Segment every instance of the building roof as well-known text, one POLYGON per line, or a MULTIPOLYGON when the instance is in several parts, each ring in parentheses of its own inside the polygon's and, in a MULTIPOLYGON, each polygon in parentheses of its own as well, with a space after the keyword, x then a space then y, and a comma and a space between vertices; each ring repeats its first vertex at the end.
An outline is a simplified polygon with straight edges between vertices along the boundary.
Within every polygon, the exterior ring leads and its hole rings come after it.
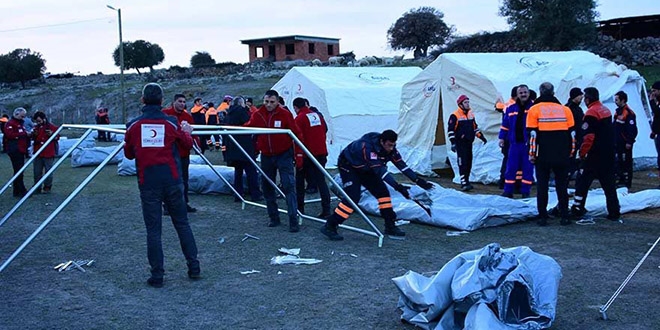
POLYGON ((334 43, 338 43, 340 39, 338 38, 329 38, 312 36, 294 35, 284 36, 272 37, 253 39, 241 40, 242 45, 243 44, 268 43, 278 42, 295 41, 308 41, 317 42, 334 43))
POLYGON ((649 37, 660 37, 660 15, 649 15, 645 16, 627 17, 607 20, 598 22, 598 31, 603 34, 611 36, 617 39, 631 39, 649 37))

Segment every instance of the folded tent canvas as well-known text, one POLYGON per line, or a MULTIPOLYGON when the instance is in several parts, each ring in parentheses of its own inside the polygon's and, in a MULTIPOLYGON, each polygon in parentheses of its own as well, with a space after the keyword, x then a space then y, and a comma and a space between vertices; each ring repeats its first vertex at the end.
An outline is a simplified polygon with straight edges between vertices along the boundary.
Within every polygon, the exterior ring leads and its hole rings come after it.
MULTIPOLYGON (((636 167, 650 166, 657 155, 652 142, 648 137, 650 133, 650 109, 644 85, 644 79, 635 71, 585 51, 564 52, 508 53, 452 53, 442 54, 433 62, 403 87, 398 128, 400 135, 398 147, 409 166, 419 173, 430 174, 435 168, 443 168, 447 155, 456 175, 453 181, 458 182, 458 172, 455 153, 450 152, 446 129, 448 118, 457 108, 456 99, 462 94, 468 95, 477 122, 489 141, 484 147, 478 139, 474 145, 474 160, 471 181, 489 183, 498 181, 502 156, 497 144, 497 137, 501 124, 501 114, 493 110, 497 99, 508 101, 512 86, 525 84, 537 92, 540 84, 547 81, 554 85, 556 98, 564 104, 568 99, 570 89, 574 87, 584 88, 592 86, 598 88, 602 102, 613 112, 616 108, 613 99, 616 92, 623 90, 628 94, 628 104, 637 115, 639 132, 633 155, 636 167)), ((584 103, 580 105, 586 113, 584 103)))
POLYGON ((327 143, 329 153, 327 167, 334 168, 340 151, 350 143, 368 132, 380 132, 387 129, 397 129, 402 90, 403 86, 423 70, 418 67, 294 67, 272 87, 285 99, 286 104, 295 116, 292 104, 295 98, 300 97, 308 99, 311 105, 319 109, 328 124, 327 143))

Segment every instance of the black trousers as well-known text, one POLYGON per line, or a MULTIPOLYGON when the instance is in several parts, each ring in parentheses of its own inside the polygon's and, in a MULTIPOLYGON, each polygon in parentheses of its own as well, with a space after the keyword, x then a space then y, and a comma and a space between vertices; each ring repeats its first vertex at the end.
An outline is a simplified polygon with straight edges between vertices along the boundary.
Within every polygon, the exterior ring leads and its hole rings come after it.
POLYGON ((510 144, 508 140, 505 140, 502 149, 503 158, 500 169, 500 176, 498 184, 499 184, 501 190, 504 186, 505 177, 504 179, 508 160, 508 156, 510 144))
MULTIPOLYGON (((396 215, 392 207, 391 198, 389 191, 384 181, 372 172, 364 172, 356 170, 349 165, 342 166, 340 159, 339 171, 343 185, 343 189, 355 204, 359 203, 361 195, 361 186, 364 186, 371 194, 377 198, 379 205, 379 212, 384 219, 386 228, 391 228, 395 227, 396 215)), ((327 221, 331 224, 341 224, 352 213, 351 204, 342 197, 342 199, 335 211, 327 221)))
MULTIPOLYGON (((298 210, 302 213, 304 213, 305 192, 305 180, 306 178, 311 187, 317 187, 321 198, 322 213, 326 214, 330 213, 330 193, 324 175, 310 160, 306 159, 305 158, 302 169, 296 169, 296 187, 298 210)), ((315 158, 323 167, 327 162, 327 156, 315 156, 315 158)))
POLYGON ((473 159, 473 152, 472 148, 473 142, 457 140, 456 145, 456 151, 458 159, 458 163, 461 185, 465 185, 469 183, 469 180, 471 172, 473 159))
POLYGON ((584 208, 587 198, 588 191, 593 181, 597 178, 605 194, 608 213, 611 216, 620 216, 620 206, 617 194, 616 195, 615 174, 615 168, 613 164, 607 164, 600 162, 597 164, 589 164, 583 168, 576 184, 576 189, 574 199, 575 202, 574 206, 584 208))
POLYGON ((630 188, 632 184, 633 170, 633 158, 632 156, 633 152, 632 148, 626 150, 624 146, 623 148, 617 148, 615 155, 616 163, 616 176, 618 183, 622 184, 629 188, 630 188))
MULTIPOLYGON (((14 175, 24 166, 25 162, 26 155, 22 153, 14 152, 8 154, 10 158, 13 170, 14 175)), ((14 181, 12 185, 13 187, 13 196, 17 197, 21 197, 26 194, 27 190, 24 184, 24 177, 21 173, 14 181)))
POLYGON ((184 191, 184 199, 186 203, 187 205, 189 201, 188 195, 189 187, 189 172, 190 158, 188 157, 180 157, 181 161, 182 171, 182 176, 184 191))
POLYGON ((537 182, 537 206, 539 217, 543 218, 548 217, 547 204, 548 206, 548 195, 550 175, 551 171, 554 174, 556 187, 555 185, 558 202, 558 207, 561 218, 568 218, 568 191, 567 191, 569 163, 567 159, 566 162, 557 162, 553 163, 543 162, 539 162, 535 163, 537 182))

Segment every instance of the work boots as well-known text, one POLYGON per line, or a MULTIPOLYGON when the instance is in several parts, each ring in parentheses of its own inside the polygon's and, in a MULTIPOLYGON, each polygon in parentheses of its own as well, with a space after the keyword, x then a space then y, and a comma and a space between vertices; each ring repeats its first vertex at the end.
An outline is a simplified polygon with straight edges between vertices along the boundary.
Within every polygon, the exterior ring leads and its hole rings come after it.
POLYGON ((386 235, 401 237, 405 236, 405 232, 395 226, 386 226, 384 232, 385 236, 386 235))
POLYGON ((340 241, 344 239, 337 231, 338 225, 339 225, 334 218, 335 216, 333 215, 327 220, 325 225, 321 227, 320 231, 330 239, 330 240, 335 241, 340 241))
POLYGON ((387 219, 386 217, 385 222, 385 227, 384 234, 387 235, 401 237, 405 236, 405 232, 400 229, 395 225, 395 221, 392 219, 387 219))

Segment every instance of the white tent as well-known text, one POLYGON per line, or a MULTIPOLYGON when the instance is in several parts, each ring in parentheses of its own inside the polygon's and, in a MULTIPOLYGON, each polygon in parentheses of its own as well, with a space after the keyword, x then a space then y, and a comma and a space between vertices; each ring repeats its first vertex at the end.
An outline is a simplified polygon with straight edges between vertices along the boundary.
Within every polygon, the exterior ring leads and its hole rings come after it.
POLYGON ((292 103, 295 98, 300 97, 308 99, 311 105, 319 109, 323 115, 328 125, 327 144, 329 153, 327 167, 336 167, 336 163, 339 152, 351 142, 366 133, 371 132, 397 128, 401 98, 402 86, 422 71, 419 67, 309 67, 294 67, 280 80, 273 87, 285 100, 288 107, 293 111, 292 103))
MULTIPOLYGON (((601 101, 613 112, 616 107, 612 99, 615 93, 623 89, 628 95, 629 105, 637 115, 639 132, 634 149, 635 165, 650 164, 655 159, 656 153, 652 141, 648 137, 650 133, 650 110, 643 79, 637 72, 585 51, 564 52, 510 53, 454 53, 442 54, 422 72, 404 86, 402 93, 398 131, 400 135, 398 147, 409 166, 419 173, 429 174, 435 168, 443 168, 447 154, 456 174, 456 153, 450 152, 446 142, 446 123, 451 113, 457 109, 456 99, 462 94, 469 96, 477 122, 489 141, 485 146, 477 139, 474 145, 474 162, 471 180, 487 183, 497 181, 502 157, 497 144, 497 136, 501 123, 501 114, 494 110, 494 105, 498 99, 508 100, 512 86, 524 84, 537 91, 540 84, 547 81, 554 85, 556 97, 563 103, 567 102, 570 89, 574 87, 596 87, 600 92, 601 101)), ((582 107, 585 112, 587 107, 582 103, 582 107)), ((458 173, 453 181, 458 182, 458 173)))

